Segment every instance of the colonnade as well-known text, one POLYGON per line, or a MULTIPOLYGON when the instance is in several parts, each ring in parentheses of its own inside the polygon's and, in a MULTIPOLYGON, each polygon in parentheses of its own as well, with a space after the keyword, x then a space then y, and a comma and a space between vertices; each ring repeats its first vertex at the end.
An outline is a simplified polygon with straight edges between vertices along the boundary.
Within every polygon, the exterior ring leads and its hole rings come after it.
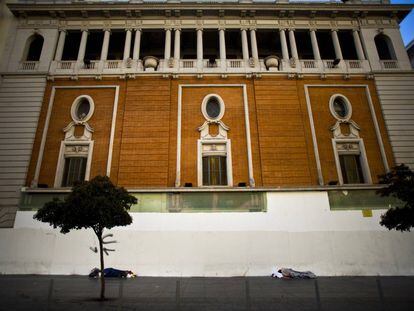
MULTIPOLYGON (((243 60, 247 61, 251 58, 256 65, 259 60, 259 55, 255 28, 243 28, 240 30, 243 60), (248 44, 248 31, 250 36, 250 52, 248 44)), ((167 61, 173 58, 176 63, 180 60, 181 34, 181 28, 172 29, 168 27, 165 31, 165 38, 164 59, 167 61), (171 53, 172 35, 174 35, 174 39, 173 56, 171 53)), ((296 42, 294 29, 279 29, 280 42, 283 61, 298 60, 299 58, 296 42), (290 54, 289 51, 286 35, 288 35, 290 48, 290 54)), ((132 56, 132 59, 136 60, 140 59, 140 54, 142 29, 125 29, 126 32, 123 56, 123 60, 130 59, 132 35, 134 31, 135 37, 132 56)), ((202 68, 203 58, 203 28, 196 28, 197 60, 197 66, 202 68)), ((220 63, 224 66, 226 59, 226 40, 225 33, 226 29, 218 28, 219 42, 219 55, 220 63)), ((336 59, 343 60, 343 56, 337 29, 331 29, 331 35, 336 59)), ((55 57, 55 61, 61 61, 67 33, 67 30, 60 30, 58 42, 55 57)), ((85 56, 86 47, 89 33, 87 29, 83 29, 81 37, 77 59, 79 61, 83 61, 85 56)), ((321 60, 318 41, 316 33, 317 29, 309 29, 310 36, 313 54, 315 60, 321 60)), ((359 60, 365 60, 365 55, 362 46, 359 31, 355 29, 353 31, 353 39, 357 54, 359 60)), ((100 60, 107 60, 111 29, 104 29, 104 37, 102 43, 101 55, 100 60)))

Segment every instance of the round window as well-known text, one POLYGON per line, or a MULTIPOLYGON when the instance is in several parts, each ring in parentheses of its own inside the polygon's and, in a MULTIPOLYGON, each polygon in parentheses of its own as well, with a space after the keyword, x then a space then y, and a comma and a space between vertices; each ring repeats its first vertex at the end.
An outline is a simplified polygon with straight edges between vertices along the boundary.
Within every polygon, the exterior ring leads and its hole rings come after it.
POLYGON ((349 119, 351 115, 351 107, 349 102, 344 96, 340 95, 334 95, 333 97, 332 95, 330 102, 330 106, 331 112, 335 118, 343 120, 345 119, 349 119))
POLYGON ((203 115, 207 120, 212 121, 217 121, 221 119, 223 117, 225 110, 224 102, 220 96, 216 94, 210 94, 206 96, 205 96, 203 100, 201 108, 203 115))
POLYGON ((85 122, 89 120, 91 117, 94 111, 94 103, 91 97, 86 95, 82 95, 75 99, 75 100, 72 105, 71 112, 72 119, 75 121, 81 121, 85 122))
POLYGON ((76 116, 78 120, 82 121, 83 120, 88 116, 90 109, 90 105, 89 101, 85 98, 82 98, 77 106, 76 112, 76 116))
POLYGON ((212 119, 216 119, 220 114, 221 109, 220 104, 217 98, 215 97, 211 97, 208 101, 206 107, 206 111, 208 116, 212 119))

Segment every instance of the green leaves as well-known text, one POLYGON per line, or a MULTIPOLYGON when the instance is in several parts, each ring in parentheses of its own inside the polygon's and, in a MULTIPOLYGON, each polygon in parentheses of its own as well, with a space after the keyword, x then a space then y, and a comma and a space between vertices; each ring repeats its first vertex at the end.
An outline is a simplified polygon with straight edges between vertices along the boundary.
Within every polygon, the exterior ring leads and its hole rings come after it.
POLYGON ((386 213, 381 216, 380 224, 386 227, 390 230, 393 229, 401 231, 409 231, 414 225, 414 172, 407 166, 401 163, 401 165, 394 167, 392 171, 384 175, 379 176, 380 178, 380 183, 384 184, 388 184, 388 186, 377 191, 381 196, 391 196, 397 198, 403 202, 402 206, 389 209, 386 213))
POLYGON ((71 193, 63 201, 56 199, 47 203, 34 215, 34 219, 48 223, 55 228, 60 228, 61 233, 67 233, 72 229, 92 228, 96 234, 101 233, 105 227, 109 229, 116 226, 125 226, 132 223, 132 219, 128 212, 132 204, 137 203, 137 199, 128 193, 124 188, 114 186, 108 177, 98 176, 88 182, 81 182, 74 185, 71 193))

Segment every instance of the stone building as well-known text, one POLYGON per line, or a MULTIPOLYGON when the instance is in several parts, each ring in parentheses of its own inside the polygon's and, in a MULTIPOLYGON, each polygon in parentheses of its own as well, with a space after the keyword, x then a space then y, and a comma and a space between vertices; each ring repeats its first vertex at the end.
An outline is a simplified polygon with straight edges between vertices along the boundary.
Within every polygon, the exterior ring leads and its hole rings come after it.
POLYGON ((410 274, 414 272, 412 234, 388 232, 379 226, 379 215, 396 202, 376 196, 378 177, 399 162, 414 166, 413 71, 398 28, 399 22, 412 10, 410 5, 392 5, 385 1, 361 1, 308 3, 280 1, 133 1, 21 1, 7 4, 12 14, 2 56, 0 93, 1 129, 0 218, 6 234, 1 237, 0 265, 5 273, 83 273, 96 264, 87 247, 97 242, 89 232, 73 233, 70 239, 33 220, 33 212, 52 197, 65 197, 74 181, 105 175, 137 196, 140 202, 131 209, 135 224, 126 229, 115 231, 120 240, 119 253, 110 264, 130 268, 144 275, 264 275, 275 265, 310 269, 321 275, 366 274, 410 274), (19 254, 19 264, 13 264, 13 255, 19 254), (392 252, 402 253, 397 259, 392 252))

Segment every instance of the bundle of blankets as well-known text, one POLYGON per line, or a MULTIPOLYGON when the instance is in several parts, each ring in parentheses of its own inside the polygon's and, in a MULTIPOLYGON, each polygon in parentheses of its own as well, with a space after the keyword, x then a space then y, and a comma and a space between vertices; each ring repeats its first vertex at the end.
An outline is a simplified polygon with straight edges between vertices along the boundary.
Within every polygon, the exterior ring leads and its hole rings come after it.
MULTIPOLYGON (((109 277, 122 278, 132 278, 138 276, 129 270, 121 270, 113 268, 104 268, 103 273, 105 278, 109 277)), ((101 271, 97 268, 93 268, 89 274, 89 277, 94 278, 100 277, 101 275, 101 271)))
POLYGON ((283 268, 279 269, 275 268, 272 273, 271 275, 273 278, 277 278, 298 279, 312 279, 316 278, 316 275, 310 271, 297 271, 290 268, 283 268))

